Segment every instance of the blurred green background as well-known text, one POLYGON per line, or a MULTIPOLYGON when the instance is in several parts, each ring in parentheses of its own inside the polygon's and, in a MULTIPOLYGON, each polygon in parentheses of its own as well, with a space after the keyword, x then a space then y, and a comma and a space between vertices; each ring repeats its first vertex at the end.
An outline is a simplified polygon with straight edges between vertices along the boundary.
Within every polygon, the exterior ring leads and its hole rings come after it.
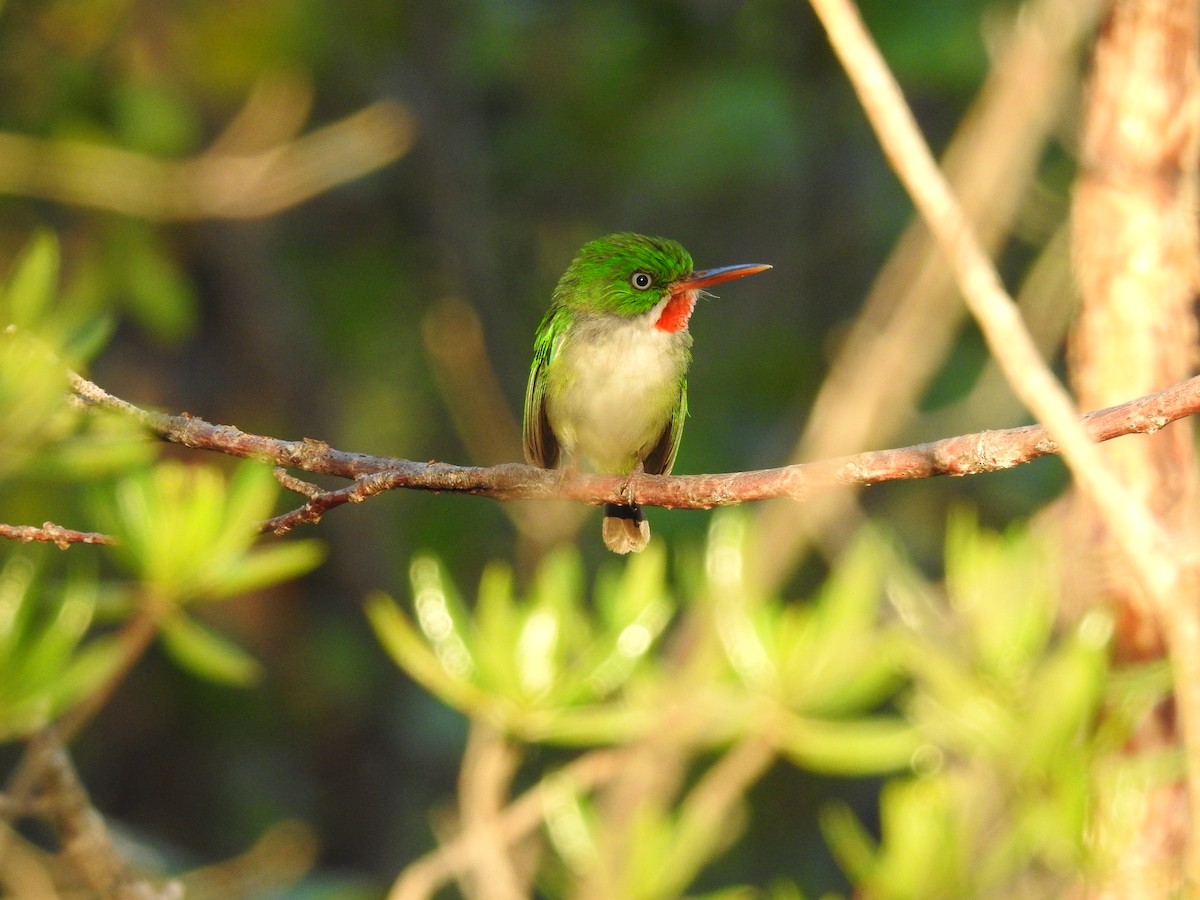
MULTIPOLYGON (((316 437, 345 450, 467 463, 498 461, 473 457, 451 414, 463 395, 439 376, 426 344, 458 340, 451 301, 474 308, 503 398, 518 417, 535 329, 557 278, 584 240, 623 229, 677 238, 703 267, 761 260, 775 268, 701 304, 692 321, 691 411, 676 472, 738 471, 786 463, 839 338, 911 213, 808 6, 782 0, 414 2, 289 0, 9 0, 0 10, 0 132, 117 146, 170 160, 200 153, 219 137, 263 78, 311 92, 310 130, 385 98, 410 109, 417 141, 399 161, 268 218, 156 221, 32 197, 18 189, 0 198, 0 259, 11 259, 40 224, 60 234, 67 283, 80 303, 118 311, 117 331, 90 376, 128 401, 285 438, 316 437)), ((301 582, 207 610, 205 616, 265 663, 260 685, 240 691, 199 680, 152 651, 76 746, 78 764, 100 810, 188 866, 239 853, 277 820, 305 820, 320 841, 318 876, 376 889, 434 843, 429 814, 452 801, 465 723, 399 674, 362 616, 362 597, 377 587, 404 598, 411 555, 431 549, 469 595, 488 559, 514 559, 518 537, 496 502, 397 491, 333 513, 306 534, 328 543, 328 562, 301 582)), ((936 150, 942 147, 982 82, 988 64, 981 23, 996 3, 869 0, 861 8, 936 150)), ((707 877, 715 884, 791 879, 813 893, 845 886, 817 831, 816 809, 836 795, 872 819, 874 784, 818 778, 779 763, 753 791, 749 833, 707 877)), ((1004 521, 1039 508, 1063 483, 1056 461, 999 475, 872 488, 865 502, 881 521, 905 533, 908 553, 937 569, 948 506, 969 499, 980 504, 982 521, 1004 521)), ((925 402, 932 409, 963 394, 985 358, 976 333, 966 327, 925 402)), ((710 515, 656 510, 651 518, 673 552, 698 553, 710 515)), ((588 571, 609 567, 593 515, 578 537, 588 571)), ((1044 190, 1060 203, 1070 168, 1059 160, 1044 190)), ((793 588, 813 584, 819 561, 792 573, 793 588)), ((897 443, 934 439, 917 422, 897 443)), ((1031 254, 1017 243, 1005 261, 1021 266, 1031 254)), ((52 517, 54 510, 25 509, 28 522, 52 517)))

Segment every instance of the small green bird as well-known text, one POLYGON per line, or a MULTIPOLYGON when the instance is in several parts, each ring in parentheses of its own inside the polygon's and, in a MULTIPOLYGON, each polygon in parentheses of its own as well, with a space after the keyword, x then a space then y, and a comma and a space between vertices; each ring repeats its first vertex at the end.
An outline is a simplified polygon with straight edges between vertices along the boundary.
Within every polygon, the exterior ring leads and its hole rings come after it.
MULTIPOLYGON (((574 466, 582 461, 598 473, 625 474, 638 470, 651 474, 669 474, 676 457, 687 409, 686 382, 692 339, 686 327, 702 288, 772 268, 758 263, 694 271, 691 255, 676 241, 621 232, 585 244, 555 287, 552 304, 538 328, 524 407, 524 453, 530 465, 555 469, 564 453, 574 466)), ((650 528, 639 506, 605 505, 602 536, 608 549, 621 554, 643 550, 649 541, 650 528)))

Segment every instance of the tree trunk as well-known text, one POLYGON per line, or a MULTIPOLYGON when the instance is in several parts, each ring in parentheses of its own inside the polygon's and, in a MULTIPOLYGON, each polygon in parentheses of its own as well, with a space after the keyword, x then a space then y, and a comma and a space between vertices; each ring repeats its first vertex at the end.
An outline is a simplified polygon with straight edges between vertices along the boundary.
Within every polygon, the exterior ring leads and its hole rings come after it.
MULTIPOLYGON (((1070 374, 1082 409, 1111 405, 1191 377, 1197 357, 1196 294, 1198 282, 1196 169, 1200 132, 1197 57, 1198 8, 1194 0, 1114 0, 1098 33, 1084 111, 1079 175, 1072 208, 1073 252, 1081 305, 1070 348, 1070 374)), ((1163 631, 1147 599, 1085 504, 1077 503, 1068 540, 1075 565, 1070 573, 1071 595, 1078 604, 1104 604, 1116 613, 1115 652, 1117 662, 1154 658, 1164 652, 1163 631)), ((1094 896, 1157 897, 1174 895, 1181 883, 1189 820, 1186 789, 1178 783, 1152 789, 1136 823, 1098 822, 1102 833, 1126 835, 1115 855, 1115 869, 1095 887, 1094 896)), ((1192 423, 1180 422, 1149 438, 1125 438, 1104 445, 1104 454, 1171 535, 1186 532, 1196 516, 1197 487, 1192 423)), ((1152 753, 1180 742, 1173 704, 1165 704, 1138 729, 1128 749, 1130 753, 1152 753)))

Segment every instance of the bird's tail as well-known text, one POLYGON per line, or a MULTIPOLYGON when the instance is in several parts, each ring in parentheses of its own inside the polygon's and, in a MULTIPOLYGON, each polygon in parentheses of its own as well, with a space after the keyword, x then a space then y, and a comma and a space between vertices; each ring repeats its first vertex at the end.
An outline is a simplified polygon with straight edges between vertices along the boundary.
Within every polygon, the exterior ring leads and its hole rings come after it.
POLYGON ((649 524, 641 508, 636 505, 625 505, 605 504, 602 531, 604 543, 610 551, 620 554, 643 551, 648 544, 650 536, 649 524))

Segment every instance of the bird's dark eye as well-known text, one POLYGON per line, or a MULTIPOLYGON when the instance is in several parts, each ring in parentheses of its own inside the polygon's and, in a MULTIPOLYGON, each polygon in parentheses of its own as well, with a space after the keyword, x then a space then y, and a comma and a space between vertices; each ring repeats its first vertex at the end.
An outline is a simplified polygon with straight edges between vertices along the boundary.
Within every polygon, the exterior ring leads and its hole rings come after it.
POLYGON ((651 275, 642 271, 638 271, 633 273, 630 279, 630 283, 635 289, 640 291, 648 289, 653 283, 653 279, 651 275))

